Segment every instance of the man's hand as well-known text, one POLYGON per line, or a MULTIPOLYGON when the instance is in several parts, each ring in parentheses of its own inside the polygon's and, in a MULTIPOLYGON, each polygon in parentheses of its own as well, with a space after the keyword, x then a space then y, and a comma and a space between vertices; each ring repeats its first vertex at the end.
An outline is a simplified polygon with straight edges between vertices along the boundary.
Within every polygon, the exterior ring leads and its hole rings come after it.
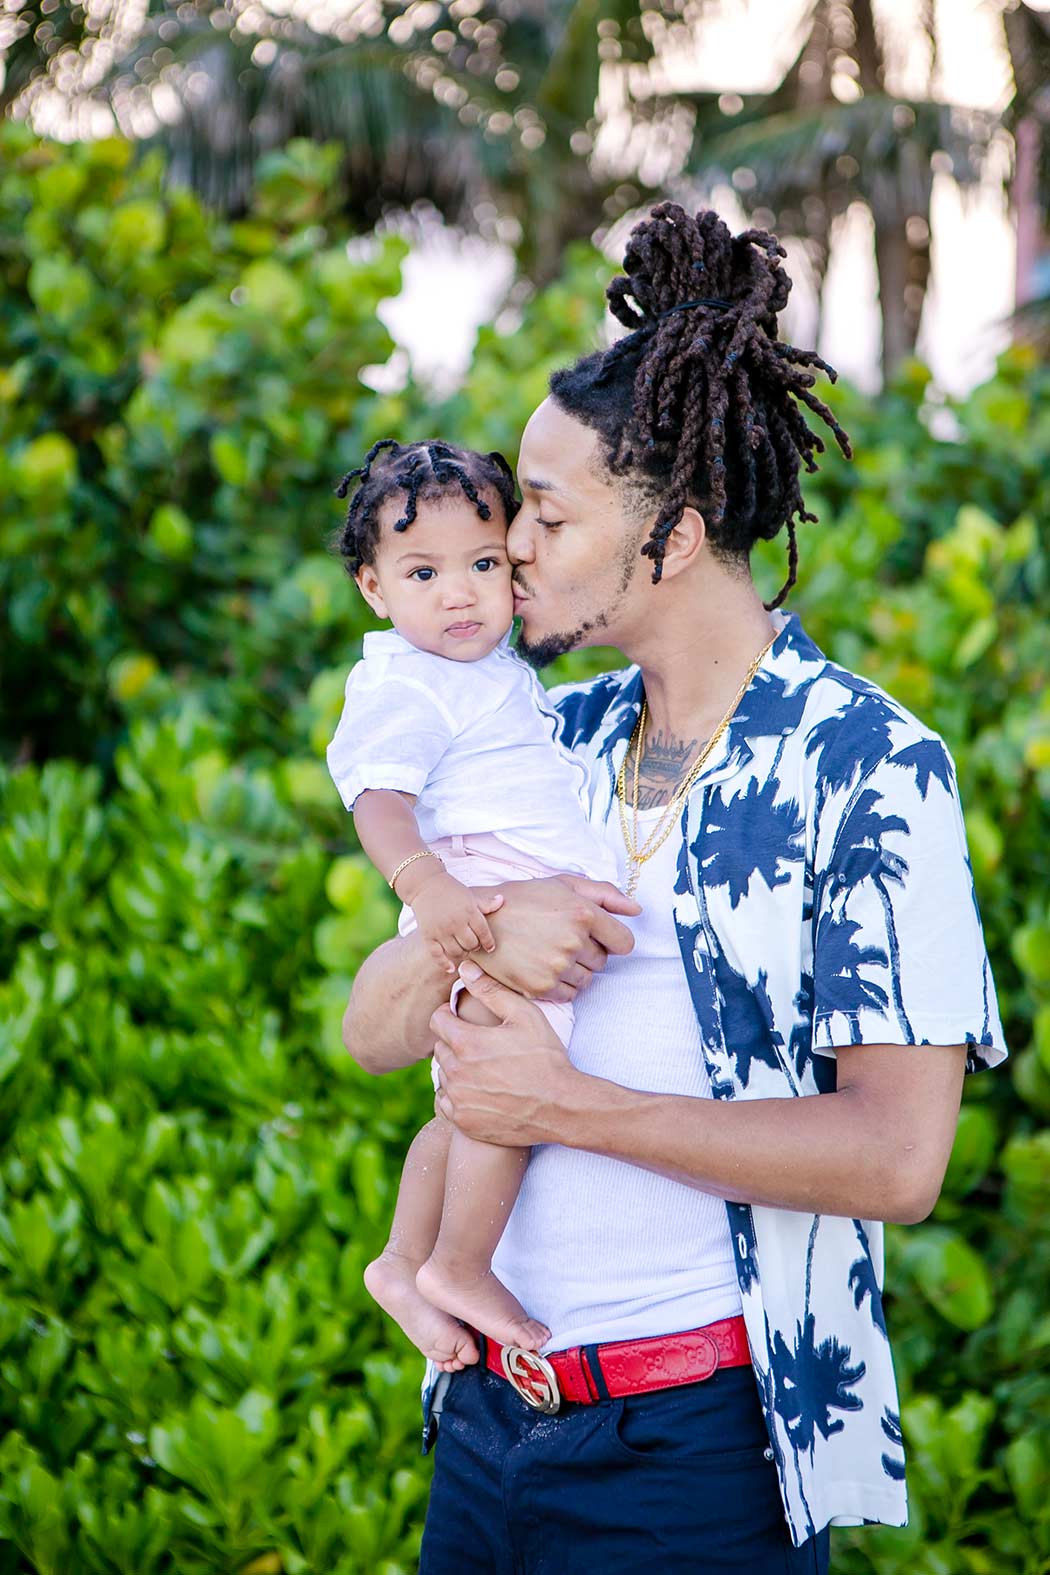
POLYGON ((506 883, 494 888, 504 896, 503 907, 489 919, 497 950, 485 958, 485 971, 511 989, 528 996, 570 1002, 605 965, 608 955, 627 955, 634 946, 633 934, 613 915, 636 916, 642 907, 609 883, 568 874, 506 883))
MULTIPOLYGON (((634 944, 630 930, 612 915, 637 915, 641 908, 612 885, 572 875, 507 882, 497 887, 475 888, 477 897, 499 893, 505 899, 498 913, 489 912, 489 922, 498 950, 484 959, 487 970, 510 988, 525 994, 570 1002, 612 954, 627 954, 634 944)), ((428 1023, 438 1003, 447 999, 450 982, 445 963, 433 957, 420 931, 383 942, 359 968, 344 1017, 343 1036, 347 1049, 362 1068, 375 1075, 404 1067, 428 1057, 434 1041, 428 1023)))
POLYGON ((580 1079, 557 1035, 536 1005, 485 975, 472 960, 460 964, 459 973, 471 995, 491 1011, 498 1021, 488 1027, 461 1021, 446 1004, 436 1009, 430 1021, 436 1040, 434 1054, 440 1070, 440 1089, 435 1098, 435 1110, 468 1136, 490 1143, 527 1147, 550 1140, 555 1112, 564 1112, 580 1079))
POLYGON ((851 1218, 916 1223, 934 1208, 951 1150, 963 1082, 967 1046, 851 1046, 838 1049, 838 1090, 808 1097, 729 1100, 641 1091, 578 1071, 537 1007, 495 984, 470 959, 459 967, 470 993, 499 1019, 492 1027, 462 1023, 443 1005, 431 1018, 441 1082, 434 1109, 470 1136, 505 1145, 558 1144, 623 1160, 729 1201, 851 1218))

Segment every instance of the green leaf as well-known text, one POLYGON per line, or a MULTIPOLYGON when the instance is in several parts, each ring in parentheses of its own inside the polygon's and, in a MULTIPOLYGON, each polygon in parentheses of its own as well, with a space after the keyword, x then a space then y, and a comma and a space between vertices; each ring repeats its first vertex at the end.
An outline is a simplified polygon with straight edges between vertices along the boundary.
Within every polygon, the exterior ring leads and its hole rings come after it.
POLYGON ((62 500, 71 491, 77 476, 77 452, 67 438, 58 433, 47 433, 30 442, 13 456, 11 475, 14 486, 25 499, 33 501, 62 500))
POLYGON ((213 436, 210 443, 211 456, 216 469, 223 480, 233 487, 243 487, 249 478, 249 463, 246 448, 233 434, 221 432, 213 436))
POLYGON ((1014 933, 1012 948, 1015 960, 1024 973, 1036 984, 1050 984, 1050 924, 1043 922, 1024 925, 1014 933))
POLYGON ((959 671, 965 670, 976 663, 986 652, 996 639, 999 632, 998 620, 995 616, 989 615, 975 620, 956 648, 953 660, 953 667, 959 671))
POLYGON ((942 1316, 955 1327, 968 1330, 975 1329, 986 1323, 993 1309, 992 1288, 986 1265, 978 1253, 954 1232, 932 1227, 923 1230, 913 1246, 913 1270, 916 1282, 923 1293, 942 1316))
POLYGON ((1003 1169, 1013 1187, 1022 1195, 1032 1199, 1050 1188, 1050 1129, 1045 1129, 1029 1136, 1018 1134, 1011 1138, 1004 1150, 1002 1160, 1003 1169))
POLYGON ((977 1471, 988 1430, 995 1415, 996 1407, 990 1396, 973 1393, 968 1393, 945 1414, 945 1450, 950 1469, 957 1478, 972 1477, 977 1471))
POLYGON ((242 287, 248 306, 268 318, 275 318, 290 325, 302 314, 305 303, 303 291, 294 274, 276 261, 260 260, 249 265, 242 277, 242 287))
POLYGON ((998 1141, 998 1130, 994 1114, 986 1106, 970 1103, 962 1106, 944 1184, 945 1190, 951 1195, 962 1196, 971 1191, 985 1176, 994 1158, 998 1141))
POLYGON ((1028 1433, 1013 1438, 1004 1452, 1004 1461, 1011 1490, 1020 1513, 1026 1521, 1047 1520, 1050 1516, 1047 1495, 1047 1483, 1050 1479, 1050 1448, 1045 1437, 1028 1433))
POLYGON ((166 503, 159 506, 151 517, 148 534, 149 543, 161 556, 179 562, 183 561, 192 556, 194 544, 193 525, 184 511, 175 504, 166 503))

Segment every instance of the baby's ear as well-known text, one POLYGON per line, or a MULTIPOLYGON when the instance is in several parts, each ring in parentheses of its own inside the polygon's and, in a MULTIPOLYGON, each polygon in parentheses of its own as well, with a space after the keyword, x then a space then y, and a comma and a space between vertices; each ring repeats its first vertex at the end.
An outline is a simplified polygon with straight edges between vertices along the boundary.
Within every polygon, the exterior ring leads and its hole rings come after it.
POLYGON ((363 563, 354 576, 360 592, 370 607, 380 618, 389 619, 389 614, 379 586, 378 577, 373 566, 363 563))

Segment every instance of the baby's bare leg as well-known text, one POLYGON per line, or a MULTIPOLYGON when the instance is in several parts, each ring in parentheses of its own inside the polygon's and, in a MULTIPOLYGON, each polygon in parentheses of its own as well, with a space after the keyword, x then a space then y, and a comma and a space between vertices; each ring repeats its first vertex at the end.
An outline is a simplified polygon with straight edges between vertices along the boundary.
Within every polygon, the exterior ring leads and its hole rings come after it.
POLYGON ((430 1255, 437 1238, 441 1221, 447 1164, 453 1127, 443 1116, 435 1115, 415 1136, 405 1157, 387 1247, 399 1255, 422 1262, 430 1255))
POLYGON ((427 1300, 416 1286, 416 1274, 433 1249, 439 1229, 452 1127, 442 1116, 435 1116, 416 1136, 406 1156, 388 1243, 379 1257, 368 1264, 362 1277, 371 1296, 399 1325, 415 1346, 445 1371, 454 1371, 479 1360, 478 1345, 470 1331, 455 1317, 427 1300))
MULTIPOLYGON (((476 1140, 453 1128, 447 1163, 443 1211, 434 1249, 416 1274, 416 1285, 427 1301, 465 1321, 498 1342, 537 1350, 550 1336, 549 1328, 529 1317, 517 1299, 491 1272, 491 1260, 517 1197, 530 1153, 529 1148, 505 1147, 476 1140)), ((465 992, 457 1000, 458 1015, 467 1021, 489 1024, 499 1021, 482 1005, 465 992)))

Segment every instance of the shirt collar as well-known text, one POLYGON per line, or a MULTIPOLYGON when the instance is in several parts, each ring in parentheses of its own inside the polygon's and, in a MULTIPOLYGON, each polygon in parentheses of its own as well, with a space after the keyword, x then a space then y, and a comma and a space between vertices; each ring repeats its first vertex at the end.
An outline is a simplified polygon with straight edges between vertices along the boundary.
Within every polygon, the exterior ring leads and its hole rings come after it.
POLYGON ((362 639, 362 655, 365 657, 384 654, 401 654, 416 649, 394 629, 367 632, 362 639))
MULTIPOLYGON (((752 743, 764 738, 788 736, 797 729, 803 718, 810 686, 826 665, 826 658, 805 632, 796 613, 776 610, 770 616, 778 632, 734 713, 721 744, 697 780, 704 785, 729 777, 745 766, 754 754, 752 743)), ((615 720, 597 753, 613 756, 613 769, 617 769, 638 718, 643 694, 640 670, 634 666, 625 672, 623 685, 615 703, 615 720)))
POLYGON ((802 628, 798 615, 777 610, 770 615, 778 630, 776 636, 734 713, 727 730, 733 739, 755 739, 790 735, 802 722, 810 685, 826 665, 826 658, 802 628))
MULTIPOLYGON (((401 654, 419 651, 395 629, 391 628, 365 633, 362 642, 362 657, 386 654, 401 654)), ((500 640, 493 651, 499 651, 509 646, 512 624, 500 640)))

